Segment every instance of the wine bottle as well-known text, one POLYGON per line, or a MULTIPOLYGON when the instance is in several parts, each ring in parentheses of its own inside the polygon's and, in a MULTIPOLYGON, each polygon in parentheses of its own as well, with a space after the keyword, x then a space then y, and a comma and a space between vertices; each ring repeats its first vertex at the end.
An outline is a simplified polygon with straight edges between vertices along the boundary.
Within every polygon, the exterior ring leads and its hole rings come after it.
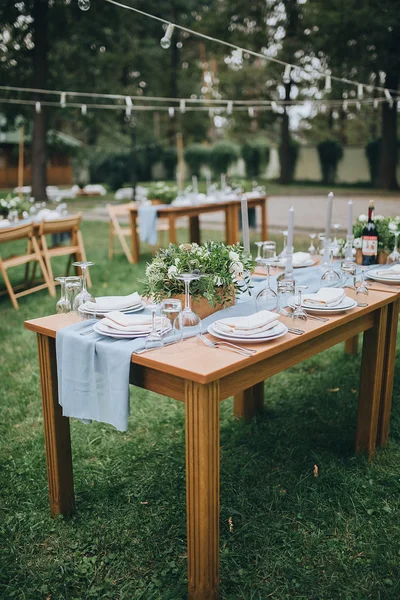
POLYGON ((373 201, 370 201, 368 212, 368 222, 366 223, 362 233, 362 265, 373 265, 378 263, 378 242, 379 238, 377 229, 374 220, 374 205, 373 201))

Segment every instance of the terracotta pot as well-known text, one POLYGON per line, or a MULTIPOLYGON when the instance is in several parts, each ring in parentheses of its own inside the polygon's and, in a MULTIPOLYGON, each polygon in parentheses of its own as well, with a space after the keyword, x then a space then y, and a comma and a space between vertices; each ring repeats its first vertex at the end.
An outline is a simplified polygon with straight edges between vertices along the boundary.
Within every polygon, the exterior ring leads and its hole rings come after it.
MULTIPOLYGON (((205 297, 197 296, 191 297, 191 306, 194 312, 198 314, 201 319, 203 319, 216 312, 222 309, 234 304, 235 296, 233 285, 231 291, 230 289, 229 298, 224 302, 217 303, 214 308, 205 297)), ((185 304, 185 298, 184 294, 181 294, 174 297, 182 301, 182 308, 185 304)), ((222 297, 222 291, 218 290, 219 295, 222 297)))
MULTIPOLYGON (((378 254, 378 264, 386 264, 388 254, 384 252, 380 251, 378 254)), ((356 263, 358 264, 362 264, 362 253, 361 249, 357 249, 356 252, 356 263)))
POLYGON ((152 199, 150 200, 152 205, 159 205, 163 204, 162 200, 158 199, 152 199))

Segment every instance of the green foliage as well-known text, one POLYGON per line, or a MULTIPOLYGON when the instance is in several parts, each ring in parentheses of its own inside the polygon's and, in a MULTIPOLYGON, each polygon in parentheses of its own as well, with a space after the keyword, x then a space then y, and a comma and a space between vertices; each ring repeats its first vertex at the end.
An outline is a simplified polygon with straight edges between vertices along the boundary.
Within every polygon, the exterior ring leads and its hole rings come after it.
POLYGON ((339 162, 343 157, 343 148, 341 143, 336 140, 328 139, 319 143, 317 147, 321 167, 323 184, 335 183, 337 168, 339 162))
POLYGON ((191 283, 191 295, 205 297, 213 306, 221 301, 220 291, 223 295, 221 300, 225 301, 230 297, 232 285, 236 292, 245 291, 250 287, 250 279, 246 272, 250 272, 255 265, 251 256, 245 254, 242 247, 238 245, 228 246, 221 242, 215 242, 210 240, 200 247, 197 243, 176 245, 170 244, 167 249, 159 250, 152 262, 146 267, 145 295, 154 297, 158 301, 184 293, 184 282, 176 278, 176 274, 191 272, 197 270, 207 276, 191 283))
POLYGON ((167 185, 164 181, 152 183, 148 188, 148 199, 155 199, 160 200, 166 204, 170 204, 177 196, 177 185, 167 185))
MULTIPOLYGON (((300 144, 290 136, 289 141, 288 154, 287 159, 289 162, 289 182, 293 181, 300 148, 300 144)), ((284 159, 283 155, 283 149, 281 144, 279 150, 279 154, 281 165, 284 159)))
POLYGON ((23 216, 23 213, 28 213, 31 206, 27 198, 23 196, 22 198, 9 194, 4 198, 0 198, 0 216, 7 218, 10 211, 16 211, 19 216, 23 216))
POLYGON ((238 147, 234 144, 228 141, 222 141, 217 143, 212 147, 211 152, 211 165, 213 170, 215 174, 219 176, 223 173, 227 173, 229 168, 239 157, 239 151, 238 147))
POLYGON ((192 176, 193 175, 200 176, 201 167, 210 164, 211 151, 210 147, 203 144, 193 144, 188 146, 184 154, 185 161, 189 167, 192 176))
POLYGON ((177 152, 176 148, 171 146, 166 148, 163 150, 161 159, 163 164, 166 171, 166 179, 175 179, 175 171, 177 164, 178 159, 177 152))
POLYGON ((260 176, 261 168, 268 165, 270 157, 270 147, 268 143, 259 139, 259 141, 247 142, 242 146, 241 153, 246 166, 246 176, 250 179, 260 176))

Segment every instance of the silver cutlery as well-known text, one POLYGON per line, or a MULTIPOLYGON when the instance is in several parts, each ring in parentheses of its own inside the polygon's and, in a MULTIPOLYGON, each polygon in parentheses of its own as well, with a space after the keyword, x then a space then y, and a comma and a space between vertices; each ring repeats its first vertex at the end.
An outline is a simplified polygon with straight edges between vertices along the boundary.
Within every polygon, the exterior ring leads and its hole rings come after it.
POLYGON ((360 307, 365 307, 369 306, 369 304, 365 302, 357 302, 357 306, 360 307))
POLYGON ((238 346, 229 342, 222 341, 214 342, 207 338, 202 334, 198 334, 197 337, 207 346, 211 348, 217 348, 221 347, 224 349, 229 350, 248 357, 253 356, 256 352, 256 350, 252 350, 244 348, 245 347, 238 346))
MULTIPOLYGON (((323 322, 329 322, 329 318, 325 317, 320 317, 313 315, 309 314, 309 312, 305 311, 307 315, 307 319, 315 320, 323 322)), ((284 311, 287 313, 285 316, 291 317, 291 315, 292 313, 287 310, 284 311)), ((292 311, 294 310, 292 309, 291 309, 292 311)))
POLYGON ((301 335, 305 333, 305 330, 303 330, 295 328, 288 328, 288 332, 289 332, 296 335, 301 335))
MULTIPOLYGON (((153 348, 149 348, 147 349, 145 348, 141 349, 134 352, 132 353, 138 355, 156 350, 159 350, 160 348, 161 347, 157 347, 153 348)), ((179 343, 183 340, 174 340, 172 341, 166 342, 161 348, 162 348, 179 343)))

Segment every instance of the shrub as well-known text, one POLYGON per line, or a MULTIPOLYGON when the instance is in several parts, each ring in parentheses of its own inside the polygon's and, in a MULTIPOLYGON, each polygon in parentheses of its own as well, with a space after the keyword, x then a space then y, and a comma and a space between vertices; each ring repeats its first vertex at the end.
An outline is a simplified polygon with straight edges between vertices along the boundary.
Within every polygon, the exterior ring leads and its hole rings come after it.
POLYGON ((229 168, 239 157, 239 152, 238 147, 230 142, 226 141, 221 141, 214 145, 211 151, 211 165, 216 175, 220 175, 227 172, 229 168))
POLYGON ((338 163, 343 157, 343 148, 339 141, 333 140, 326 140, 318 143, 318 151, 322 173, 323 182, 326 184, 331 184, 335 181, 338 163))
POLYGON ((281 178, 280 176, 281 183, 290 183, 294 178, 295 170, 298 157, 299 154, 300 144, 295 140, 291 138, 289 140, 288 153, 287 157, 283 157, 283 150, 282 143, 279 147, 279 157, 281 168, 281 178), (284 181, 282 181, 282 166, 287 158, 288 164, 288 179, 284 181))
POLYGON ((242 147, 242 157, 245 163, 246 169, 246 174, 249 179, 255 178, 259 176, 261 171, 261 168, 269 163, 270 155, 270 149, 269 144, 260 140, 261 141, 249 142, 245 143, 242 147))
POLYGON ((184 157, 192 175, 200 176, 201 167, 210 163, 210 158, 211 152, 210 147, 202 144, 191 144, 185 151, 184 157))
POLYGON ((172 147, 168 147, 163 150, 161 159, 166 171, 166 179, 175 179, 175 171, 177 164, 178 159, 177 152, 176 148, 172 147))
POLYGON ((371 182, 374 187, 378 187, 379 177, 380 160, 381 152, 381 138, 378 138, 369 142, 365 147, 365 151, 368 162, 371 182))

